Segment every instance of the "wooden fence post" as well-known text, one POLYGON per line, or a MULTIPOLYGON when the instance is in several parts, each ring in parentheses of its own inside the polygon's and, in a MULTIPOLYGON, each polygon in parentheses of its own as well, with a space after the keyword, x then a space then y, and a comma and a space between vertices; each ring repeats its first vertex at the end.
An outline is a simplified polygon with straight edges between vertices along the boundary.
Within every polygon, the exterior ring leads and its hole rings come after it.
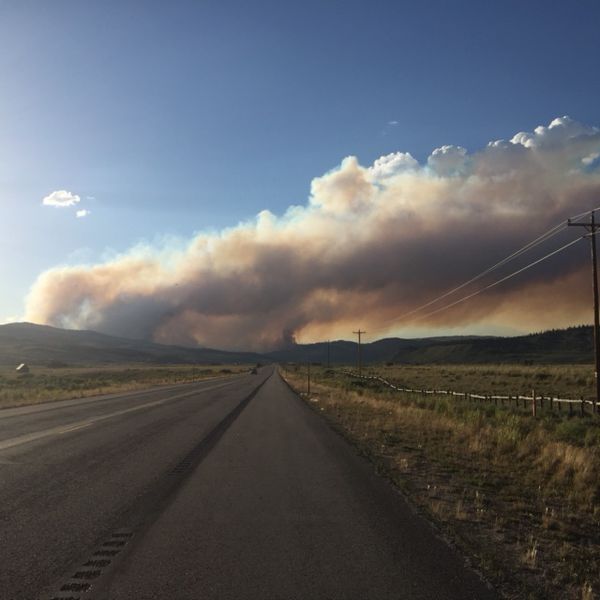
POLYGON ((585 406, 583 396, 580 397, 581 401, 581 405, 580 403, 581 411, 581 416, 583 417, 585 414, 585 406))
POLYGON ((537 416, 536 396, 536 394, 535 389, 532 389, 532 414, 534 418, 537 416))

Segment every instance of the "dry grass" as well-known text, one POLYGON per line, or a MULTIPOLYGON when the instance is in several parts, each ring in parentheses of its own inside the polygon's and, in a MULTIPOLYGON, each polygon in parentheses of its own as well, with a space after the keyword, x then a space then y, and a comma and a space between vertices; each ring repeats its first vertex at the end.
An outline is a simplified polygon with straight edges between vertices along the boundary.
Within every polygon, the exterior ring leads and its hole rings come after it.
POLYGON ((532 388, 539 394, 573 398, 590 397, 594 395, 594 369, 592 365, 494 365, 424 365, 420 366, 406 365, 381 366, 370 368, 366 372, 380 375, 389 380, 395 381, 407 388, 449 389, 458 392, 469 392, 479 394, 518 395, 530 395, 532 388))
MULTIPOLYGON (((544 412, 537 421, 523 411, 484 404, 473 404, 444 396, 426 397, 396 393, 384 387, 341 376, 324 369, 313 369, 313 405, 317 408, 377 463, 409 497, 418 506, 447 531, 509 598, 592 599, 600 584, 600 428, 597 418, 572 418, 544 412)), ((289 371, 283 375, 300 391, 305 387, 304 373, 289 371)), ((498 368, 485 367, 477 373, 491 372, 498 376, 498 368)), ((527 378, 526 367, 515 367, 521 371, 520 377, 527 378)), ((569 369, 561 367, 565 381, 569 369)), ((436 387, 422 379, 425 387, 436 387)))
POLYGON ((0 367, 0 408, 52 401, 86 397, 100 394, 113 393, 155 386, 182 383, 246 371, 249 366, 231 365, 208 366, 198 365, 181 365, 165 366, 130 365, 121 367, 109 366, 66 368, 32 367, 30 374, 18 375, 13 368, 0 367))

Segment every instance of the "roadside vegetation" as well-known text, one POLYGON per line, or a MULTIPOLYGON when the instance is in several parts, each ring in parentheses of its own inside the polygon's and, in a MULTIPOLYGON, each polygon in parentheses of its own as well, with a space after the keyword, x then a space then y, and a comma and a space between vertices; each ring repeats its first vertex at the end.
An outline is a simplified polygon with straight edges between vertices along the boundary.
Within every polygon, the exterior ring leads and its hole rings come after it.
MULTIPOLYGON (((306 366, 289 366, 281 370, 289 383, 378 466, 405 494, 413 504, 444 531, 508 598, 531 599, 591 600, 600 597, 600 419, 596 416, 572 416, 543 408, 534 419, 530 411, 517 406, 474 402, 455 397, 401 393, 373 381, 366 381, 343 374, 340 369, 311 368, 311 394, 307 396, 306 366)), ((483 394, 525 394, 535 387, 541 393, 574 398, 593 395, 593 368, 587 365, 563 366, 444 366, 380 367, 372 371, 405 387, 445 389, 483 394)))
POLYGON ((536 390, 536 394, 541 395, 568 398, 592 398, 595 392, 594 383, 594 370, 591 365, 583 364, 553 365, 518 365, 514 364, 484 365, 389 365, 368 369, 369 374, 377 374, 406 388, 431 389, 440 389, 490 395, 531 395, 532 388, 536 390))
POLYGON ((248 371, 249 365, 174 365, 170 366, 130 365, 119 367, 113 365, 89 367, 31 367, 29 374, 17 374, 13 367, 0 367, 0 408, 12 407, 51 401, 79 398, 101 394, 114 393, 156 386, 191 382, 203 379, 234 374, 248 371))

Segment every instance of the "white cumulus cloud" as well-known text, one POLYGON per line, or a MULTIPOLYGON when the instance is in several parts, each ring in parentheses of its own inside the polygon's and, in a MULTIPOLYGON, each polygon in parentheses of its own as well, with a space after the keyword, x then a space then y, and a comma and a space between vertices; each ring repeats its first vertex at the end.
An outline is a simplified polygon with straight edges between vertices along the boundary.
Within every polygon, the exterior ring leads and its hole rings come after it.
MULTIPOLYGON (((355 157, 346 157, 338 167, 312 180, 309 201, 279 216, 265 210, 248 222, 214 233, 200 233, 185 242, 133 248, 119 255, 84 264, 59 265, 40 274, 28 296, 25 320, 165 342, 213 347, 266 349, 284 346, 297 338, 305 341, 346 337, 359 324, 375 336, 393 335, 407 327, 429 328, 504 327, 529 331, 585 322, 589 319, 589 277, 588 250, 583 243, 452 309, 428 316, 410 312, 489 267, 568 218, 597 207, 600 193, 600 143, 600 130, 562 116, 546 125, 492 143, 475 152, 449 145, 435 149, 424 165, 405 152, 390 153, 365 166, 355 157)), ((535 254, 525 256, 515 267, 578 236, 566 228, 535 254)))
POLYGON ((56 190, 43 198, 42 204, 48 206, 61 207, 68 207, 73 206, 80 202, 80 197, 66 190, 56 190))
POLYGON ((459 146, 449 145, 445 145, 435 149, 428 158, 428 165, 437 173, 443 176, 447 176, 460 173, 464 171, 467 153, 466 149, 459 146))
POLYGON ((536 127, 533 132, 519 132, 512 137, 511 143, 529 148, 550 148, 558 146, 562 147, 566 141, 583 140, 590 140, 594 142, 600 130, 596 127, 587 126, 574 120, 568 116, 555 118, 547 127, 541 125, 536 127))
POLYGON ((83 218, 89 215, 90 213, 91 212, 87 209, 81 209, 76 211, 76 217, 79 218, 83 218))
POLYGON ((390 177, 404 171, 419 169, 419 162, 408 152, 396 152, 381 157, 376 160, 370 168, 370 171, 375 179, 385 178, 390 177))

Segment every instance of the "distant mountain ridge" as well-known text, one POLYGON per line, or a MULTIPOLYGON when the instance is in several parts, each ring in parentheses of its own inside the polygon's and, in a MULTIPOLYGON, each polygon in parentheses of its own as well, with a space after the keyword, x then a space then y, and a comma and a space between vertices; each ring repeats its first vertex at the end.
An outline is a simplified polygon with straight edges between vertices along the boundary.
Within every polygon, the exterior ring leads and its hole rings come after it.
MULTIPOLYGON (((361 352, 364 364, 386 362, 410 364, 495 363, 588 363, 593 361, 593 334, 591 326, 578 326, 560 330, 553 330, 514 337, 474 336, 439 337, 413 339, 390 338, 362 344, 361 352)), ((327 342, 302 345, 267 354, 272 360, 291 362, 317 362, 327 365, 328 357, 331 364, 353 364, 357 363, 358 349, 356 342, 336 341, 329 344, 329 351, 327 342)))
MULTIPOLYGON (((358 343, 344 340, 309 344, 298 344, 285 349, 262 354, 253 352, 230 352, 221 350, 165 345, 147 341, 122 338, 91 331, 68 330, 28 323, 13 323, 0 326, 0 365, 16 365, 22 362, 40 365, 77 365, 123 363, 152 363, 157 364, 204 363, 308 362, 325 364, 329 361, 333 365, 357 363, 358 343)), ((408 339, 387 338, 361 345, 363 364, 388 362, 410 364, 493 363, 584 363, 593 361, 593 337, 590 325, 513 337, 452 336, 408 339)))
MULTIPOLYGON (((351 364, 357 361, 358 346, 356 342, 339 340, 328 342, 321 342, 310 344, 299 344, 286 349, 267 353, 268 358, 281 362, 289 362, 306 361, 327 363, 327 356, 329 352, 329 361, 333 364, 351 364)), ((363 343, 361 349, 363 362, 368 363, 384 362, 394 360, 396 356, 409 350, 418 349, 450 340, 470 340, 476 338, 469 336, 463 337, 439 337, 415 339, 387 338, 367 343, 363 343)))
POLYGON ((590 363, 594 360, 593 331, 592 326, 580 326, 559 330, 554 330, 513 337, 492 337, 488 338, 445 342, 398 352, 391 361, 398 362, 423 364, 442 363, 529 363, 533 364, 552 363, 590 363))
POLYGON ((61 364, 72 365, 115 363, 162 363, 166 364, 183 363, 255 363, 264 359, 261 355, 249 352, 231 352, 202 348, 194 348, 166 345, 140 340, 134 340, 112 336, 86 330, 67 330, 48 326, 29 323, 13 323, 0 326, 0 364, 10 365, 22 362, 41 365, 61 364))

